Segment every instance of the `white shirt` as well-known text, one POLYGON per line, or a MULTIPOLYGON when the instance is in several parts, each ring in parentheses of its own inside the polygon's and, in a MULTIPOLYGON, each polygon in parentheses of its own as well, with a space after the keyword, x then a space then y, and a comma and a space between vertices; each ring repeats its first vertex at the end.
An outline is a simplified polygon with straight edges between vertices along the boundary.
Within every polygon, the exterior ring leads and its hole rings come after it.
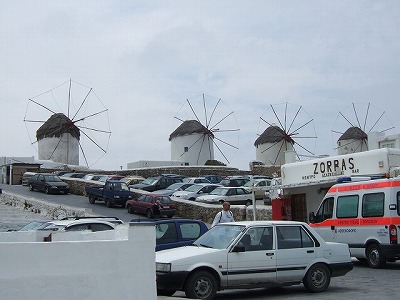
POLYGON ((212 227, 219 223, 234 222, 234 220, 233 213, 230 211, 224 211, 224 210, 218 213, 217 213, 211 226, 212 227))

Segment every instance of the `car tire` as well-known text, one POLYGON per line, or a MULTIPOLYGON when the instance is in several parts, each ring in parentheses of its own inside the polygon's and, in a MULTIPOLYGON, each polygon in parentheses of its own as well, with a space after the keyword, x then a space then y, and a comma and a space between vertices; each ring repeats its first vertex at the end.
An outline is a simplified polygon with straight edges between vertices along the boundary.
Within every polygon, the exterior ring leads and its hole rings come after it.
POLYGON ((378 244, 371 244, 367 249, 367 253, 366 253, 368 265, 372 268, 377 269, 381 268, 386 264, 386 260, 378 244))
POLYGON ((246 200, 245 204, 246 206, 250 206, 252 203, 253 202, 249 199, 247 200, 246 200))
POLYGON ((210 272, 206 271, 197 271, 189 276, 185 284, 184 289, 187 298, 194 299, 213 299, 217 292, 218 286, 217 280, 210 272))
POLYGON ((174 216, 170 214, 171 215, 167 215, 168 218, 172 218, 174 216))
POLYGON ((128 205, 127 208, 127 210, 129 214, 133 214, 134 212, 133 207, 130 205, 128 205))
POLYGON ((46 194, 49 194, 49 188, 47 187, 45 187, 45 190, 44 190, 46 194))
POLYGON ((93 195, 89 195, 89 203, 91 204, 95 204, 95 196, 93 195))
POLYGON ((173 294, 177 291, 173 290, 157 289, 157 295, 162 296, 167 296, 169 297, 173 295, 173 294))
POLYGON ((33 184, 29 184, 29 189, 30 191, 34 191, 34 189, 32 185, 33 184))
POLYGON ((105 203, 106 207, 111 208, 113 206, 111 202, 107 199, 106 198, 105 203))
POLYGON ((146 215, 149 219, 153 219, 154 217, 153 211, 151 209, 147 209, 146 211, 146 215))
POLYGON ((314 293, 321 292, 325 291, 328 287, 330 283, 331 278, 331 274, 329 269, 326 265, 321 263, 317 263, 310 267, 303 279, 303 283, 305 288, 309 291, 314 293))

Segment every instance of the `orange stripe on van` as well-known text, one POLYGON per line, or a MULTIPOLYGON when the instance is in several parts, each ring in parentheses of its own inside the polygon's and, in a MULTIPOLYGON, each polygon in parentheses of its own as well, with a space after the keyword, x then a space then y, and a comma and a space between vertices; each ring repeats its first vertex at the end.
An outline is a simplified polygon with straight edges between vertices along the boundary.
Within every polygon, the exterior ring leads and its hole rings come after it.
POLYGON ((341 184, 333 186, 328 190, 328 193, 343 192, 353 191, 360 190, 366 190, 384 188, 396 187, 400 187, 400 180, 389 180, 378 182, 371 180, 372 181, 364 182, 359 182, 352 184, 341 184))
POLYGON ((387 225, 388 226, 391 224, 399 225, 400 223, 400 217, 379 217, 375 218, 354 218, 332 219, 328 219, 320 223, 314 223, 310 224, 310 226, 315 227, 321 227, 334 226, 338 227, 347 226, 370 226, 379 225, 383 226, 387 225))

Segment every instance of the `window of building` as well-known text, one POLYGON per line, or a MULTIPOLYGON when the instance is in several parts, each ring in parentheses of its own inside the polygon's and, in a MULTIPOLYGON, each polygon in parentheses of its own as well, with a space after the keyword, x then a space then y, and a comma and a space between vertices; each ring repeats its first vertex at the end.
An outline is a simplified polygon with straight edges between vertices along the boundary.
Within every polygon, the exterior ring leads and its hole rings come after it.
POLYGON ((184 147, 184 152, 188 152, 189 148, 190 147, 184 147))

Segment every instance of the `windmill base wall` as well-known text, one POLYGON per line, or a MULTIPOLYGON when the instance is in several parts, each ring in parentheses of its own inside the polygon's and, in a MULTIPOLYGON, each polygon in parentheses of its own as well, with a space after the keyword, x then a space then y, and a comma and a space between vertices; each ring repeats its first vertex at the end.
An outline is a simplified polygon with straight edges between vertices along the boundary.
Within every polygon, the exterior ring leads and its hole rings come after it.
POLYGON ((293 151, 293 147, 290 144, 286 143, 286 144, 288 148, 286 151, 285 146, 286 145, 281 146, 283 142, 279 142, 277 143, 266 143, 258 145, 256 149, 256 160, 259 161, 263 162, 266 166, 278 166, 282 165, 286 163, 285 158, 285 152, 288 151, 293 151))
POLYGON ((189 135, 180 136, 176 137, 171 140, 171 160, 176 161, 184 161, 189 163, 189 165, 204 165, 207 160, 214 160, 214 150, 212 140, 208 140, 206 136, 203 142, 204 134, 193 134, 189 135), (184 148, 187 147, 188 151, 186 153, 184 148))
POLYGON ((70 134, 64 134, 60 137, 47 137, 42 139, 38 141, 38 156, 39 160, 51 160, 55 162, 66 164, 79 165, 79 141, 70 134))

